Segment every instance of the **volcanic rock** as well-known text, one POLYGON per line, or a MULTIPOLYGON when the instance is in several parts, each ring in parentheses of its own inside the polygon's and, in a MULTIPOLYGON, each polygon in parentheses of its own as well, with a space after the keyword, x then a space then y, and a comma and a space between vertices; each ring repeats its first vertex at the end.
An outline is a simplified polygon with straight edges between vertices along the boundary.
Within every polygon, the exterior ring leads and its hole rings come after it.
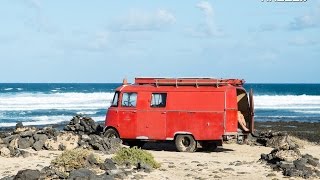
POLYGON ((35 141, 41 141, 45 142, 48 138, 49 137, 45 134, 35 134, 33 137, 35 141))
POLYGON ((25 169, 27 170, 22 170, 18 171, 17 175, 14 178, 14 180, 38 180, 40 177, 40 171, 38 170, 25 169))
POLYGON ((84 180, 95 179, 95 175, 96 176, 94 172, 88 169, 84 168, 79 168, 81 169, 73 170, 71 171, 69 177, 69 179, 82 179, 84 180))
POLYGON ((117 168, 115 164, 112 160, 113 159, 106 158, 103 164, 102 162, 100 165, 100 169, 105 170, 113 170, 117 169, 117 168))
POLYGON ((37 151, 41 150, 44 146, 44 141, 40 140, 38 141, 37 141, 33 144, 32 148, 37 151))
POLYGON ((22 128, 23 128, 23 123, 22 122, 18 122, 15 127, 15 129, 22 128))
POLYGON ((95 122, 91 117, 86 117, 79 115, 75 116, 70 120, 70 122, 64 128, 65 131, 73 131, 76 133, 81 135, 86 134, 98 134, 98 135, 103 131, 103 127, 102 127, 96 123, 95 122))

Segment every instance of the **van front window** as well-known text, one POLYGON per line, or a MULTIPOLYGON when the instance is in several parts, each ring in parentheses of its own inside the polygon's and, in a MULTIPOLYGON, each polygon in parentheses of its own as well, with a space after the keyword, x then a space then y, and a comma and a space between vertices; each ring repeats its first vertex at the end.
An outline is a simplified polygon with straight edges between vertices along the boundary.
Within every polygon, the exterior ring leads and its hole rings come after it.
POLYGON ((118 106, 119 92, 115 92, 111 105, 111 106, 116 107, 118 106))
POLYGON ((129 93, 123 93, 122 98, 121 106, 124 107, 136 107, 137 99, 137 93, 131 92, 129 93))
POLYGON ((152 93, 151 102, 151 107, 166 107, 166 102, 167 94, 165 93, 152 93))

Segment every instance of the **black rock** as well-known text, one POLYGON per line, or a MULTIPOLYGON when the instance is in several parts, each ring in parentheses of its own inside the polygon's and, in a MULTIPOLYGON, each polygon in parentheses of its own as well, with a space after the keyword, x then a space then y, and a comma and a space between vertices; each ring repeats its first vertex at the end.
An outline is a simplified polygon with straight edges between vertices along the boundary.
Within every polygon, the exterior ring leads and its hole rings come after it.
POLYGON ((92 147, 94 150, 106 151, 105 150, 103 147, 104 146, 99 143, 96 143, 92 144, 90 143, 92 147))
POLYGON ((307 163, 313 166, 317 167, 319 164, 319 159, 315 158, 308 158, 307 163))
POLYGON ((30 144, 31 147, 35 142, 34 138, 33 137, 29 137, 28 139, 30 144))
POLYGON ((7 176, 0 179, 1 180, 13 180, 15 176, 7 176))
POLYGON ((83 168, 79 168, 81 169, 73 170, 71 171, 69 177, 69 179, 75 180, 74 179, 88 180, 95 179, 96 177, 95 173, 88 169, 83 168))
POLYGON ((301 158, 301 159, 293 161, 294 166, 295 164, 296 169, 300 170, 304 170, 306 167, 307 159, 303 158, 301 158))
POLYGON ((115 164, 112 159, 106 158, 104 162, 105 163, 101 163, 100 165, 100 168, 103 170, 113 170, 117 169, 117 168, 115 164))
POLYGON ((20 133, 20 136, 23 137, 29 137, 33 136, 34 132, 35 131, 28 130, 30 131, 25 131, 20 133))
POLYGON ((95 180, 113 180, 114 179, 113 176, 109 175, 106 173, 100 175, 96 175, 95 179, 96 178, 95 180))
POLYGON ((73 120, 73 124, 76 125, 74 124, 79 124, 80 122, 79 118, 81 117, 79 116, 75 116, 73 120))
POLYGON ((22 149, 24 149, 28 148, 32 145, 30 141, 29 142, 29 138, 25 137, 27 138, 19 138, 18 141, 18 147, 22 149))
POLYGON ((20 154, 25 158, 30 156, 30 153, 28 151, 20 150, 19 149, 20 154))
POLYGON ((85 130, 86 129, 82 126, 80 126, 79 129, 80 132, 84 132, 85 130))
POLYGON ((12 135, 10 134, 12 133, 7 132, 0 132, 0 138, 5 138, 12 135))
POLYGON ((18 129, 19 128, 23 128, 23 123, 21 122, 19 122, 17 123, 15 128, 18 129))
POLYGON ((80 119, 80 125, 84 127, 84 130, 90 134, 92 131, 92 130, 88 124, 87 126, 87 123, 82 119, 80 119))
POLYGON ((139 163, 141 162, 137 163, 136 168, 138 170, 142 170, 147 173, 150 173, 152 171, 152 167, 150 165, 143 163, 139 163))
POLYGON ((9 144, 14 138, 18 137, 18 135, 12 135, 8 136, 2 139, 5 144, 9 144))
POLYGON ((41 141, 45 142, 48 138, 48 136, 44 134, 35 134, 33 137, 35 141, 41 141))
POLYGON ((98 126, 97 124, 96 130, 96 134, 99 134, 103 132, 104 128, 105 127, 99 124, 98 126))
POLYGON ((283 169, 283 170, 286 169, 294 168, 296 166, 294 164, 290 162, 280 161, 279 166, 279 167, 283 169))
POLYGON ((66 150, 66 146, 62 144, 59 144, 58 149, 59 151, 63 151, 66 150))
POLYGON ((50 139, 51 139, 58 136, 59 132, 54 128, 50 127, 46 127, 41 130, 36 133, 39 134, 44 134, 50 139))
MULTIPOLYGON (((69 128, 74 131, 74 130, 79 131, 81 131, 80 127, 82 126, 79 124, 74 124, 76 125, 72 128, 69 128)), ((83 129, 84 131, 84 128, 83 129)))
POLYGON ((34 146, 32 146, 34 150, 38 151, 42 149, 44 145, 44 142, 40 140, 41 141, 37 141, 32 145, 34 146))
POLYGON ((46 166, 42 168, 40 172, 40 176, 43 178, 47 177, 48 178, 55 174, 55 172, 50 166, 46 166))
POLYGON ((45 168, 44 166, 40 172, 41 176, 40 179, 67 179, 68 177, 69 176, 65 173, 60 172, 57 170, 56 170, 50 166, 46 166, 45 168))
POLYGON ((71 127, 68 125, 64 127, 63 130, 66 131, 71 131, 71 127))
POLYGON ((40 177, 40 172, 39 170, 35 170, 25 169, 27 170, 22 170, 18 171, 17 175, 14 178, 14 180, 38 180, 40 177))
POLYGON ((121 179, 125 179, 126 175, 124 172, 119 172, 119 173, 112 175, 115 177, 113 178, 121 179))
POLYGON ((283 171, 283 175, 285 176, 294 177, 302 177, 303 175, 304 174, 300 171, 294 168, 288 168, 290 169, 286 169, 283 171))

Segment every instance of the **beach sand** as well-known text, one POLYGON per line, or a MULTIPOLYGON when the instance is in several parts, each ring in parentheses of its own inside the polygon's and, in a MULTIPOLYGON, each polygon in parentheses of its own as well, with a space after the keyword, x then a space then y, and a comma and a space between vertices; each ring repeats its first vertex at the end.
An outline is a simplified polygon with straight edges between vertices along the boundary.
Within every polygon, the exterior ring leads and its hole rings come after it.
MULTIPOLYGON (((144 147, 147 151, 151 152, 157 161, 161 163, 161 168, 153 171, 150 173, 141 173, 144 177, 144 179, 223 179, 233 179, 237 178, 246 179, 288 179, 288 177, 284 177, 281 172, 274 171, 264 162, 259 161, 261 153, 269 154, 273 148, 268 147, 258 146, 241 145, 233 143, 229 144, 225 143, 213 152, 196 152, 192 153, 176 152, 174 145, 171 143, 147 143, 144 147)), ((15 158, 8 158, 0 157, 0 177, 4 177, 8 175, 15 175, 19 170, 26 169, 41 169, 45 166, 48 166, 53 159, 62 152, 60 151, 48 151, 44 150, 36 152, 31 149, 29 149, 31 156, 25 158, 21 157, 15 158)), ((319 159, 320 159, 320 146, 306 141, 301 141, 304 147, 300 148, 301 153, 304 154, 308 153, 319 159)), ((263 127, 273 130, 273 126, 281 126, 278 124, 267 123, 265 124, 257 124, 256 128, 263 127)), ((103 155, 103 158, 110 157, 113 155, 103 155)), ((310 126, 314 127, 316 125, 309 123, 310 126)), ((318 133, 316 128, 314 134, 318 133)), ((291 125, 288 129, 292 129, 291 125)), ((289 130, 284 128, 281 130, 289 130)), ((296 180, 300 178, 292 178, 296 180)), ((299 127, 294 130, 299 129, 299 127)))
MULTIPOLYGON (((152 153, 156 160, 161 163, 161 168, 150 173, 139 173, 145 175, 144 179, 214 179, 212 178, 229 179, 239 178, 246 179, 271 179, 275 178, 282 179, 288 179, 283 176, 281 172, 274 171, 267 165, 263 162, 258 161, 260 157, 261 153, 269 153, 273 149, 269 147, 232 144, 224 144, 222 148, 218 148, 215 152, 202 152, 188 153, 171 151, 147 150, 152 153)), ((15 158, 8 158, 0 157, 1 166, 0 167, 0 177, 16 174, 19 170, 26 169, 40 169, 50 164, 51 160, 55 158, 62 151, 40 151, 33 155, 26 158, 21 157, 15 158)), ((304 148, 300 149, 303 154, 307 153, 312 155, 317 158, 320 158, 320 146, 306 143, 304 148)), ((113 156, 111 155, 103 155, 104 158, 113 156)))

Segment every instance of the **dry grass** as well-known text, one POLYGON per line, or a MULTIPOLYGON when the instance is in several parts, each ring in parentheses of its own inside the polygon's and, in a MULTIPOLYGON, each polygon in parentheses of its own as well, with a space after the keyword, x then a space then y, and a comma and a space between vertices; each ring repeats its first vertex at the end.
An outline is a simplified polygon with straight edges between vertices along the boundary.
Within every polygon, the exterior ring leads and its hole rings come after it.
MULTIPOLYGON (((93 153, 90 151, 85 149, 77 148, 79 149, 68 150, 64 152, 56 158, 51 162, 52 165, 60 170, 60 171, 65 172, 72 171, 70 170, 82 168, 86 166, 88 162, 87 161, 88 157, 93 153)), ((94 155, 94 156, 98 162, 101 162, 101 159, 97 156, 94 155)))
POLYGON ((143 163, 148 165, 152 167, 153 168, 159 168, 160 166, 160 164, 154 160, 154 158, 152 154, 146 151, 136 147, 132 147, 134 148, 121 148, 115 155, 112 159, 118 164, 121 165, 126 163, 129 162, 132 164, 143 163))
POLYGON ((294 136, 289 135, 288 138, 292 141, 300 147, 298 148, 303 148, 307 145, 311 145, 311 146, 315 145, 315 143, 305 140, 299 138, 294 136))

